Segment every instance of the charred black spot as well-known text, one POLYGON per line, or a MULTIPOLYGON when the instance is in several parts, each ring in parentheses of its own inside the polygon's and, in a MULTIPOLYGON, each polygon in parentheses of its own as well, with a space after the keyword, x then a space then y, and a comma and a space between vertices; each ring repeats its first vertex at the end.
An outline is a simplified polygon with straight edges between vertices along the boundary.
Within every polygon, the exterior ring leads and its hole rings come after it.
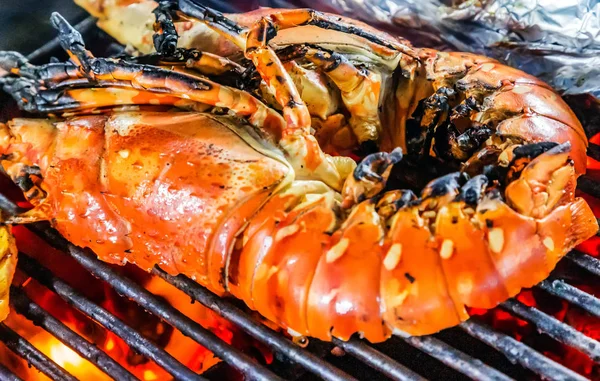
POLYGON ((264 42, 267 42, 276 37, 277 33, 277 29, 273 23, 270 20, 266 19, 265 19, 264 25, 265 24, 266 35, 265 33, 266 41, 264 42))
POLYGON ((28 192, 34 185, 33 181, 30 179, 29 175, 25 174, 23 175, 17 176, 14 181, 17 186, 24 192, 28 192))
POLYGON ((397 200, 394 203, 394 204, 398 210, 399 209, 405 206, 410 205, 410 203, 416 200, 416 195, 410 190, 403 190, 402 196, 397 200))
POLYGON ((410 273, 406 272, 404 275, 405 277, 411 284, 415 282, 416 278, 411 275, 410 273))
POLYGON ((495 225, 494 224, 493 220, 487 219, 485 221, 487 229, 488 228, 491 228, 495 225))
POLYGON ((223 288, 226 288, 227 275, 226 272, 225 266, 224 266, 220 269, 219 273, 219 277, 218 282, 223 288))
POLYGON ((468 177, 465 173, 461 172, 454 172, 435 179, 430 182, 424 189, 422 193, 422 197, 438 197, 446 195, 458 191, 461 187, 467 181, 468 177))
POLYGON ((287 104, 287 106, 291 108, 295 108, 299 105, 301 104, 297 102, 293 99, 290 99, 287 104))
POLYGON ((456 216, 452 216, 451 221, 452 224, 454 224, 458 223, 458 217, 456 216))
POLYGON ((15 156, 12 153, 10 154, 4 154, 0 155, 0 161, 9 160, 13 160, 11 159, 15 156))
POLYGON ((506 168, 500 167, 496 165, 486 165, 483 169, 483 174, 487 177, 490 182, 493 181, 498 181, 503 178, 506 172, 506 168))
POLYGON ((479 105, 474 97, 469 97, 463 102, 458 105, 453 109, 452 114, 452 118, 468 118, 472 111, 479 111, 480 109, 479 105))
POLYGON ((372 140, 368 140, 361 143, 360 144, 359 151, 359 155, 362 156, 370 155, 379 151, 379 148, 376 141, 372 140))
POLYGON ((318 26, 319 27, 325 29, 333 30, 362 37, 372 42, 390 49, 395 49, 395 47, 390 43, 380 39, 380 38, 355 26, 342 24, 341 22, 337 23, 327 20, 324 16, 319 13, 315 11, 311 10, 310 13, 310 17, 306 24, 318 26))
POLYGON ((514 160, 518 159, 523 157, 532 159, 557 146, 558 146, 558 143, 552 142, 540 142, 538 143, 529 144, 523 145, 518 147, 513 150, 514 160))
POLYGON ((384 152, 378 152, 370 154, 367 156, 358 164, 353 173, 355 180, 359 181, 363 179, 367 179, 373 181, 382 181, 383 179, 380 174, 387 169, 388 166, 398 163, 403 157, 401 150, 398 148, 390 153, 384 152))
POLYGON ((463 201, 467 204, 471 206, 476 206, 482 197, 488 183, 488 178, 484 175, 478 175, 468 180, 462 188, 460 193, 457 199, 463 201))
POLYGON ((130 254, 128 253, 132 253, 132 250, 131 249, 128 249, 124 250, 124 252, 130 254))
POLYGON ((206 19, 214 22, 239 35, 243 30, 238 24, 226 17, 220 12, 200 4, 195 1, 189 0, 179 0, 179 2, 174 2, 183 13, 202 20, 206 19))
POLYGON ((286 82, 285 78, 284 77, 280 75, 276 75, 276 77, 275 77, 278 82, 282 84, 286 82))

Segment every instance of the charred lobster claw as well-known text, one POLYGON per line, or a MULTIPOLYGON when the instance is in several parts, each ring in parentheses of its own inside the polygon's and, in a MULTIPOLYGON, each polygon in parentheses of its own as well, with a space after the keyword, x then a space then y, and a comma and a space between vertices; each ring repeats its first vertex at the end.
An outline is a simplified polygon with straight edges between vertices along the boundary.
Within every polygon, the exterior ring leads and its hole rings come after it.
MULTIPOLYGON (((577 177, 585 171, 587 141, 580 124, 561 98, 540 80, 483 56, 412 48, 409 43, 349 19, 305 9, 289 10, 265 9, 242 15, 223 15, 191 0, 169 1, 104 2, 100 9, 93 0, 76 0, 99 19, 100 26, 121 41, 141 50, 139 57, 101 58, 88 52, 80 35, 57 13, 51 19, 71 60, 34 66, 16 52, 0 52, 1 83, 25 111, 54 115, 52 119, 18 118, 0 126, 0 164, 24 192, 35 208, 4 221, 19 224, 47 218, 71 243, 92 248, 102 260, 114 263, 130 262, 150 271, 157 263, 170 274, 186 274, 216 293, 233 295, 276 324, 301 336, 348 339, 357 332, 373 343, 385 340, 396 331, 421 336, 453 326, 468 318, 467 307, 490 308, 546 278, 562 255, 597 232, 598 225, 587 203, 574 195, 577 177), (417 192, 402 188, 413 175, 427 185, 417 192), (356 162, 348 155, 361 152, 356 162), (434 171, 424 163, 437 163, 434 171)), ((11 277, 15 264, 0 261, 0 281, 11 277)), ((0 316, 4 300, 0 282, 0 316)))

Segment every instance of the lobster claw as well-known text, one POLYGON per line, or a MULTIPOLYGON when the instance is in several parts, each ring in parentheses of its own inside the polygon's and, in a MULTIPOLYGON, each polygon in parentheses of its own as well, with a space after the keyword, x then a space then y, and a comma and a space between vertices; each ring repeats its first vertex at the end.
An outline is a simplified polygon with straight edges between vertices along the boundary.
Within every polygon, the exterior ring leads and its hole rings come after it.
POLYGON ((556 207, 573 199, 576 185, 576 174, 573 162, 570 157, 571 149, 571 142, 565 142, 550 149, 536 157, 523 169, 518 179, 512 182, 506 187, 505 194, 506 200, 509 205, 521 214, 535 218, 542 218, 556 207))

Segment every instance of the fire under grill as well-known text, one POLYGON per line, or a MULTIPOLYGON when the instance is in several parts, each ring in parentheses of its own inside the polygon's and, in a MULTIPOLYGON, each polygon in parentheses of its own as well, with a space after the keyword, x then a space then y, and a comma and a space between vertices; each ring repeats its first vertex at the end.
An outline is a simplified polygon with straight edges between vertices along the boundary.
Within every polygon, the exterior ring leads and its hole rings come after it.
MULTIPOLYGON (((142 308, 214 353, 222 362, 199 375, 109 311, 92 301, 32 257, 20 253, 18 268, 99 325, 122 339, 131 349, 155 363, 177 380, 223 379, 223 368, 233 369, 250 380, 315 379, 335 380, 372 379, 418 380, 429 379, 457 379, 500 380, 523 379, 586 380, 582 376, 525 343, 497 330, 475 317, 455 328, 428 337, 395 337, 385 343, 373 345, 357 338, 344 342, 337 340, 330 344, 311 339, 307 347, 303 348, 279 333, 267 327, 234 302, 219 297, 185 276, 171 276, 156 267, 152 273, 182 291, 192 299, 212 310, 270 349, 275 359, 268 365, 261 364, 239 348, 228 343, 165 301, 147 290, 134 280, 117 272, 90 252, 72 245, 46 224, 36 223, 26 227, 54 247, 69 255, 95 277, 109 284, 118 294, 135 302, 142 308), (331 356, 333 348, 345 356, 331 356)), ((70 328, 28 297, 23 289, 14 286, 11 290, 11 309, 41 327, 110 377, 119 380, 138 380, 132 373, 97 346, 70 328)), ((568 271, 557 272, 537 286, 536 290, 575 306, 589 315, 591 319, 600 319, 600 299, 573 286, 571 280, 580 276, 600 285, 600 260, 578 251, 573 251, 562 261, 568 271)), ((511 299, 500 305, 500 309, 535 326, 539 333, 554 341, 575 349, 589 357, 593 363, 600 363, 600 343, 566 323, 535 307, 531 307, 516 299, 511 299)), ((74 376, 5 324, 0 324, 0 340, 6 347, 53 380, 77 380, 74 376)), ((87 18, 76 26, 91 44, 111 49, 108 37, 95 27, 95 20, 87 18)), ((52 40, 29 56, 32 61, 45 60, 59 51, 57 40, 52 40)), ((588 176, 581 179, 579 186, 581 191, 600 199, 600 183, 588 176)), ((8 368, 0 357, 0 380, 20 380, 8 368)), ((18 206, 0 194, 0 208, 7 212, 15 212, 18 206)), ((590 144, 589 156, 600 161, 600 145, 590 144)))

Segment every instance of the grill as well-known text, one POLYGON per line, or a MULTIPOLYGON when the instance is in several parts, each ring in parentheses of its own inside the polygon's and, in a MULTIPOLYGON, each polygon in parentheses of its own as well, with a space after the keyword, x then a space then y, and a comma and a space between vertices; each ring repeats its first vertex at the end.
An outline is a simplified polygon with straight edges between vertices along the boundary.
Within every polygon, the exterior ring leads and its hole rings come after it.
MULTIPOLYGON (((129 299, 214 353, 223 361, 200 376, 107 310, 92 302, 34 259, 21 252, 18 268, 56 294, 70 305, 122 339, 135 351, 153 361, 178 380, 197 380, 218 379, 223 368, 233 368, 250 380, 315 379, 335 380, 374 379, 414 380, 433 379, 456 379, 501 380, 541 378, 560 380, 585 380, 585 378, 525 344, 488 326, 475 317, 455 328, 428 337, 395 337, 384 343, 373 345, 358 338, 345 342, 324 343, 311 338, 309 346, 303 349, 281 334, 265 326, 233 302, 219 297, 185 276, 171 276, 158 268, 153 269, 153 274, 181 290, 191 298, 219 314, 271 349, 276 357, 271 365, 262 365, 237 348, 228 344, 193 320, 128 277, 119 274, 89 251, 73 246, 45 223, 37 223, 26 226, 36 235, 73 258, 94 276, 107 283, 121 295, 129 299), (337 346, 345 352, 345 356, 331 356, 330 351, 337 346)), ((12 287, 11 292, 12 309, 47 331, 112 378, 120 380, 138 379, 95 345, 72 330, 30 299, 21 288, 12 287)), ((536 287, 542 291, 582 309, 595 318, 600 318, 600 299, 569 284, 568 279, 579 276, 589 277, 594 282, 600 282, 600 260, 574 250, 564 259, 568 272, 556 273, 536 287)), ((503 303, 499 308, 534 325, 538 331, 559 342, 576 349, 590 357, 596 363, 600 362, 600 343, 536 308, 527 306, 514 298, 503 303)), ((76 380, 73 376, 5 324, 0 324, 0 341, 36 369, 55 380, 76 380)), ((75 26, 92 45, 112 48, 109 38, 96 28, 94 19, 87 18, 75 26)), ((53 54, 59 54, 58 41, 52 40, 30 55, 30 61, 46 60, 53 54)), ((582 191, 600 198, 600 183, 583 176, 579 185, 582 191)), ((17 212, 17 206, 4 196, 0 195, 0 208, 9 213, 17 212)), ((19 380, 17 376, 11 373, 0 360, 0 379, 19 380)), ((600 161, 600 146, 590 144, 589 155, 600 161)))

